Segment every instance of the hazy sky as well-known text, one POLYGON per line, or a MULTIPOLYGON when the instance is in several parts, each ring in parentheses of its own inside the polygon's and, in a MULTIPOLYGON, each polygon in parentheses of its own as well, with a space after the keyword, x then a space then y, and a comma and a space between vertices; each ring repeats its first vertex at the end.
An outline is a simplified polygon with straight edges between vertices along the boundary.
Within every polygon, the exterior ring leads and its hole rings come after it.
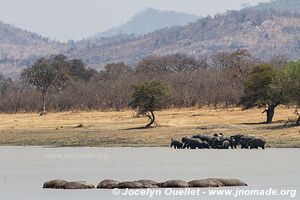
POLYGON ((216 13, 222 13, 227 10, 235 9, 239 9, 242 3, 248 3, 253 6, 259 2, 267 2, 270 0, 0 0, 0 20, 7 23, 13 24, 18 27, 38 33, 44 36, 63 41, 70 39, 78 40, 92 35, 98 32, 104 31, 109 28, 119 25, 126 22, 135 14, 144 8, 151 7, 163 10, 172 10, 195 14, 201 16, 212 15, 216 13))

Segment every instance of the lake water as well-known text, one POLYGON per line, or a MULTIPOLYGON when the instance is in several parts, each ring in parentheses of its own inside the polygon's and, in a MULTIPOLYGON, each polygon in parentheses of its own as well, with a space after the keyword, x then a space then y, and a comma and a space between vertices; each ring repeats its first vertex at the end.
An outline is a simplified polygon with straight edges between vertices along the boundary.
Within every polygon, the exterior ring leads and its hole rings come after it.
MULTIPOLYGON (((165 194, 166 190, 160 190, 161 194, 152 197, 146 196, 132 196, 124 195, 114 196, 111 190, 82 190, 78 191, 54 190, 45 190, 41 188, 45 181, 56 179, 65 179, 69 181, 79 181, 83 180, 92 183, 96 186, 103 178, 115 179, 123 181, 127 180, 150 179, 161 181, 176 179, 190 180, 216 177, 229 178, 238 178, 248 183, 249 187, 240 189, 255 190, 271 189, 280 191, 284 189, 300 191, 300 149, 278 149, 256 150, 174 150, 167 148, 54 148, 32 147, 0 147, 0 199, 32 200, 53 199, 57 200, 74 199, 102 199, 106 200, 123 199, 198 199, 262 199, 300 199, 298 192, 294 198, 290 195, 260 196, 240 196, 236 198, 232 196, 209 196, 210 189, 202 189, 200 195, 195 195, 177 196, 165 194)), ((235 190, 237 188, 228 188, 235 190)))

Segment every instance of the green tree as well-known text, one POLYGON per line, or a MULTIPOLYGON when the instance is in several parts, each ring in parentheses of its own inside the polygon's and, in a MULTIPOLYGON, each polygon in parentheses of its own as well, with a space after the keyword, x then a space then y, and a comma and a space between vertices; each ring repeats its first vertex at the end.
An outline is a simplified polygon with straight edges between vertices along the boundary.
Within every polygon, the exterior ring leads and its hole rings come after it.
POLYGON ((80 80, 89 81, 93 76, 93 75, 97 73, 98 72, 92 69, 86 69, 84 63, 79 59, 72 59, 74 60, 70 60, 68 64, 70 72, 70 76, 71 76, 73 80, 80 80))
MULTIPOLYGON (((300 106, 300 61, 293 61, 286 65, 283 70, 284 72, 287 84, 287 95, 289 99, 291 102, 300 106)), ((297 110, 295 112, 298 116, 296 123, 297 126, 300 125, 300 116, 297 110)))
POLYGON ((46 94, 48 90, 52 87, 57 89, 61 89, 67 83, 68 79, 69 69, 68 71, 67 63, 64 58, 60 56, 55 56, 57 57, 46 58, 42 58, 36 61, 31 67, 24 69, 21 75, 22 78, 26 85, 27 84, 35 86, 39 91, 40 89, 42 96, 42 107, 41 105, 42 114, 47 112, 46 111, 46 94))
POLYGON ((160 82, 156 81, 152 81, 150 82, 146 82, 141 84, 133 85, 134 92, 133 92, 132 96, 132 100, 130 104, 129 104, 133 109, 137 109, 138 113, 146 116, 149 117, 150 121, 146 126, 146 128, 149 128, 155 121, 156 120, 154 112, 162 108, 163 108, 163 102, 164 98, 168 95, 169 91, 168 87, 164 84, 160 82))
POLYGON ((267 117, 266 122, 270 124, 272 122, 276 107, 281 104, 286 102, 287 98, 285 92, 285 81, 284 76, 280 69, 277 69, 268 64, 261 64, 254 67, 250 73, 249 77, 244 83, 244 95, 241 99, 241 105, 243 105, 245 109, 256 107, 266 107, 265 111, 262 113, 266 113, 267 117))

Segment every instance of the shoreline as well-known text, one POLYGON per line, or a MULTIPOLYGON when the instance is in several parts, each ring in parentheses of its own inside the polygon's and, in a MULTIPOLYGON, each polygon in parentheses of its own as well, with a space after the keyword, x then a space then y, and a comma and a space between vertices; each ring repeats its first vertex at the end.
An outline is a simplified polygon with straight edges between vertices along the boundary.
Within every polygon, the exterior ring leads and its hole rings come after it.
POLYGON ((239 151, 237 150, 246 151, 261 151, 277 149, 300 149, 300 145, 299 147, 287 147, 289 146, 283 147, 268 147, 264 149, 240 149, 242 148, 233 149, 229 148, 229 149, 183 149, 176 149, 165 146, 59 146, 39 145, 11 145, 13 144, 5 145, 6 144, 2 145, 1 143, 0 147, 7 147, 11 148, 15 147, 20 148, 37 148, 54 149, 73 148, 90 148, 109 149, 120 149, 118 148, 126 149, 169 149, 175 151, 208 151, 212 150, 217 151, 239 151))

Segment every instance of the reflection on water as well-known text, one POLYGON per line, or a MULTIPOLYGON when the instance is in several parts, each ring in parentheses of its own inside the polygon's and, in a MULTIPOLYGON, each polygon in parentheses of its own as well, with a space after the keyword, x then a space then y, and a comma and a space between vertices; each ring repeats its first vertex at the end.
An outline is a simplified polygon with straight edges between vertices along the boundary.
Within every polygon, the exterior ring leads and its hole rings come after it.
MULTIPOLYGON (((43 190, 42 185, 45 181, 58 178, 75 181, 87 181, 96 185, 102 180, 107 178, 121 180, 152 179, 158 181, 162 181, 170 179, 182 179, 188 181, 195 179, 199 179, 215 177, 230 178, 237 178, 246 182, 250 186, 246 189, 267 189, 271 188, 275 190, 288 189, 296 189, 300 190, 299 175, 300 159, 299 161, 300 149, 294 149, 240 150, 174 150, 166 148, 52 148, 30 147, 0 147, 0 194, 3 199, 28 199, 32 200, 49 199, 103 199, 107 200, 112 199, 149 199, 149 196, 113 196, 111 190, 66 191, 43 190)), ((220 199, 220 197, 204 195, 198 196, 173 196, 162 195, 158 196, 154 196, 150 199, 220 199)), ((284 197, 280 196, 249 197, 245 196, 234 199, 292 199, 288 196, 284 197)), ((233 196, 228 197, 222 196, 222 199, 233 199, 233 196)), ((203 192, 209 192, 205 188, 203 192)))

